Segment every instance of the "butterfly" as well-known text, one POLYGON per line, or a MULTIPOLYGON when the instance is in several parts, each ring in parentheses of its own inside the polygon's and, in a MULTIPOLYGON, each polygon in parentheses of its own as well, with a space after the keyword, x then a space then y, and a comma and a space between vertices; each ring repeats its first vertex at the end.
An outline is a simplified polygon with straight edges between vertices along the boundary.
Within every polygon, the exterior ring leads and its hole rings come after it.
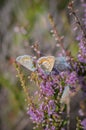
POLYGON ((66 57, 60 56, 61 57, 57 57, 56 56, 54 65, 53 69, 54 71, 59 73, 60 72, 65 71, 71 68, 70 67, 70 66, 67 61, 66 57))
POLYGON ((43 57, 39 58, 37 62, 38 66, 39 67, 40 67, 46 72, 51 72, 53 68, 55 61, 55 57, 53 56, 46 56, 48 57, 43 57))
POLYGON ((24 56, 20 56, 16 58, 16 61, 29 70, 34 72, 34 70, 35 72, 37 68, 36 67, 34 62, 34 58, 32 56, 28 55, 22 55, 24 56))
POLYGON ((36 63, 35 64, 35 60, 32 56, 28 55, 22 55, 24 56, 20 56, 16 58, 16 61, 29 70, 34 72, 35 71, 36 71, 39 66, 41 68, 45 71, 43 72, 49 73, 53 71, 58 72, 58 73, 66 70, 69 68, 69 64, 67 62, 65 57, 60 57, 48 56, 44 56, 38 59, 36 63))

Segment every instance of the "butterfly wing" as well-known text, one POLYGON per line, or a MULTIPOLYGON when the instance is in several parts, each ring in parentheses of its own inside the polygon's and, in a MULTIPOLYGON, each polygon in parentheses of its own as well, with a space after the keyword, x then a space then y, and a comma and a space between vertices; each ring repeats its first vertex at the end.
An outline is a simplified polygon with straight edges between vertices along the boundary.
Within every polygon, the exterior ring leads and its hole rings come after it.
POLYGON ((55 60, 55 57, 53 56, 46 56, 48 57, 43 57, 39 58, 39 60, 37 62, 38 67, 40 67, 46 72, 51 72, 53 68, 55 60))
POLYGON ((69 69, 70 69, 70 67, 68 63, 67 62, 65 57, 56 57, 54 67, 54 69, 58 71, 59 72, 65 71, 69 69))
POLYGON ((68 101, 70 97, 70 90, 69 86, 66 86, 64 89, 60 102, 61 103, 65 103, 65 105, 68 101))
POLYGON ((20 56, 16 58, 16 61, 29 70, 34 72, 37 68, 35 66, 33 57, 29 55, 22 55, 24 56, 20 56))

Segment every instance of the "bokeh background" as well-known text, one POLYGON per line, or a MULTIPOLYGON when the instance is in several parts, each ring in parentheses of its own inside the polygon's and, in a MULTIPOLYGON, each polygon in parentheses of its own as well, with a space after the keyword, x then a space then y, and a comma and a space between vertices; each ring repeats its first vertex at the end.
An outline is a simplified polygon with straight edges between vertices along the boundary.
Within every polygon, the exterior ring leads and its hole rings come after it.
MULTIPOLYGON (((57 26, 59 34, 63 36, 64 36, 64 45, 66 49, 71 50, 72 55, 76 57, 77 51, 77 41, 75 40, 76 36, 72 28, 73 28, 73 19, 69 16, 69 12, 67 8, 67 7, 69 0, 0 0, 0 130, 32 130, 33 125, 31 121, 30 122, 29 117, 26 113, 26 109, 27 107, 25 103, 25 97, 23 92, 18 78, 16 78, 16 70, 14 66, 13 65, 13 61, 17 56, 25 54, 35 55, 34 51, 30 47, 36 42, 34 41, 38 41, 40 48, 41 52, 46 55, 57 55, 59 50, 58 47, 56 50, 55 46, 56 42, 54 38, 51 34, 50 31, 52 28, 49 22, 48 15, 49 13, 53 15, 54 20, 57 26)), ((75 8, 79 9, 80 13, 79 14, 81 18, 81 11, 82 9, 80 5, 80 1, 76 0, 75 1, 75 8)))

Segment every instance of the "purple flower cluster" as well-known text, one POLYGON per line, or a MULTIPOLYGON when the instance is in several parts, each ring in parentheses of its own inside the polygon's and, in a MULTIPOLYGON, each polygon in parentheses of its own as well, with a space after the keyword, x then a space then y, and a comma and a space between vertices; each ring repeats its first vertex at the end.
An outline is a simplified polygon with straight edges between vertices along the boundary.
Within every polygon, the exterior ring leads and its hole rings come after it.
POLYGON ((47 102, 47 104, 43 102, 42 103, 41 105, 40 103, 40 107, 41 111, 45 111, 48 115, 50 118, 50 114, 51 115, 55 113, 56 106, 54 100, 51 100, 47 102))
POLYGON ((80 62, 85 63, 86 63, 86 31, 85 33, 86 27, 86 4, 85 0, 81 0, 82 6, 84 11, 84 15, 82 19, 83 24, 82 28, 83 30, 79 36, 78 36, 77 40, 79 40, 79 51, 78 58, 80 62))
POLYGON ((86 38, 81 38, 80 40, 79 47, 79 51, 78 58, 80 62, 85 63, 86 63, 86 38))
POLYGON ((52 115, 55 111, 56 108, 54 100, 50 100, 48 103, 47 107, 48 109, 48 115, 52 115))
POLYGON ((54 100, 50 100, 46 102, 42 102, 40 105, 40 110, 43 111, 45 116, 43 122, 41 123, 43 123, 45 127, 44 130, 54 130, 57 128, 53 125, 53 121, 55 122, 55 118, 54 119, 54 121, 52 117, 53 116, 54 117, 56 117, 56 120, 58 120, 58 114, 56 112, 56 105, 54 100), (46 117, 46 118, 45 119, 45 117, 46 117))
POLYGON ((52 82, 42 82, 40 85, 42 92, 43 95, 48 96, 53 96, 54 92, 53 88, 52 87, 53 83, 52 85, 52 82))
MULTIPOLYGON (((41 125, 41 127, 45 130, 57 130, 55 129, 60 128, 64 129, 65 125, 63 125, 59 126, 59 125, 61 121, 59 123, 59 118, 61 119, 62 117, 60 116, 62 116, 60 112, 61 110, 61 106, 59 106, 63 103, 60 101, 65 100, 64 102, 65 104, 69 95, 68 93, 70 88, 69 87, 73 88, 74 89, 71 89, 75 91, 79 83, 80 83, 79 78, 80 77, 77 72, 79 71, 76 71, 75 70, 77 66, 76 66, 73 71, 69 70, 63 71, 56 75, 57 74, 52 73, 48 74, 43 71, 40 67, 37 72, 38 74, 38 80, 40 80, 39 85, 39 97, 41 97, 37 100, 39 100, 39 103, 36 108, 30 106, 29 111, 28 109, 28 114, 29 114, 33 122, 37 124, 37 126, 41 125), (67 89, 63 89, 65 88, 65 85, 67 89), (66 99, 63 99, 64 98, 66 99)), ((61 112, 64 113, 64 110, 61 112)), ((79 68, 77 69, 79 70, 79 68)), ((73 92, 72 90, 71 92, 73 92)), ((82 78, 83 80, 83 77, 82 78)), ((83 125, 83 122, 82 123, 83 125)))
POLYGON ((32 119, 34 123, 38 124, 41 123, 44 117, 44 113, 41 111, 37 109, 35 109, 32 107, 30 107, 27 113, 29 114, 31 119, 32 119))
MULTIPOLYGON (((61 92, 62 94, 62 87, 60 83, 59 85, 60 81, 58 77, 60 77, 52 74, 48 75, 44 73, 40 68, 38 71, 38 75, 40 80, 39 88, 40 86, 39 95, 39 104, 37 104, 37 108, 34 108, 33 106, 29 108, 28 113, 30 116, 33 122, 37 124, 38 125, 40 125, 41 124, 44 130, 56 130, 56 128, 62 127, 58 125, 60 125, 60 123, 58 123, 58 119, 62 117, 59 116, 61 116, 60 109, 61 109, 59 105, 60 101, 59 99, 57 102, 57 98, 58 100, 61 92), (54 125, 55 123, 55 127, 54 125)), ((64 127, 63 123, 62 126, 63 127, 64 127)))
POLYGON ((81 121, 81 125, 83 126, 83 130, 86 130, 86 118, 81 121))
POLYGON ((67 77, 66 82, 69 86, 73 86, 77 85, 78 81, 77 75, 76 72, 71 72, 67 77))

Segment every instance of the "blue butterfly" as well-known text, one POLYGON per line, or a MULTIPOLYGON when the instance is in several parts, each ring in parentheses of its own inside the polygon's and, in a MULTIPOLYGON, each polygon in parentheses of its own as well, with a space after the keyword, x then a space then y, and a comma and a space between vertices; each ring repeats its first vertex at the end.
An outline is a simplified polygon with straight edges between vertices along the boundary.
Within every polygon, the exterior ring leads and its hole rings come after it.
POLYGON ((70 66, 67 61, 66 57, 60 56, 61 57, 56 57, 55 60, 54 66, 52 71, 56 74, 60 74, 58 73, 65 71, 70 70, 71 67, 70 66))

